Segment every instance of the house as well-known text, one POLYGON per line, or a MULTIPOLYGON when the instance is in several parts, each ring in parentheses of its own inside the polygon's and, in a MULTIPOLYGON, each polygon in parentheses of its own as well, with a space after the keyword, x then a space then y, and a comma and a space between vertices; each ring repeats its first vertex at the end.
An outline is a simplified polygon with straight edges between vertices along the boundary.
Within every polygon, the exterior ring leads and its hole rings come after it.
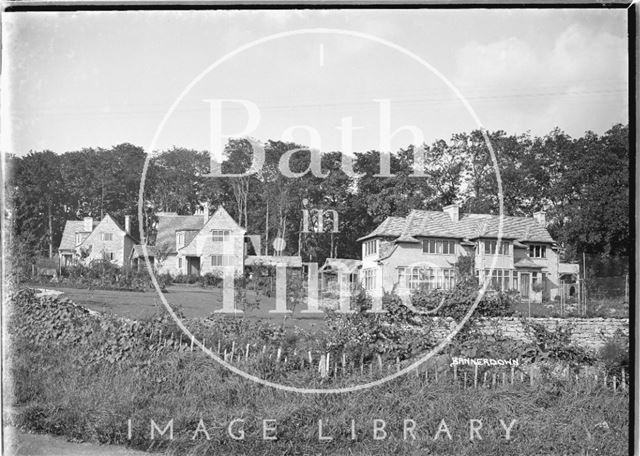
POLYGON ((70 220, 66 221, 60 245, 58 249, 61 268, 79 262, 87 264, 92 261, 105 259, 119 266, 128 266, 131 251, 136 242, 130 233, 130 217, 126 216, 124 229, 107 213, 101 221, 96 221, 91 217, 85 217, 83 221, 70 220))
MULTIPOLYGON (((221 274, 230 267, 234 275, 242 274, 244 269, 245 245, 245 229, 239 226, 221 205, 213 215, 209 218, 209 207, 205 205, 204 210, 200 213, 193 215, 178 215, 174 213, 158 213, 157 235, 153 252, 156 270, 160 273, 196 275, 203 275, 207 273, 221 274)), ((141 247, 136 246, 136 260, 142 256, 141 247)))
POLYGON ((556 245, 546 228, 545 212, 537 212, 531 217, 503 216, 502 241, 498 243, 499 216, 482 214, 460 214, 458 205, 450 205, 439 211, 412 210, 406 217, 388 217, 374 231, 358 240, 362 245, 362 257, 361 284, 373 296, 381 296, 383 292, 394 290, 406 293, 417 288, 438 289, 451 289, 456 281, 455 265, 459 256, 471 256, 474 260, 475 274, 481 284, 489 280, 490 289, 512 290, 518 292, 521 298, 539 302, 543 297, 553 299, 559 294, 559 258, 556 245), (494 270, 489 273, 495 258, 494 270))

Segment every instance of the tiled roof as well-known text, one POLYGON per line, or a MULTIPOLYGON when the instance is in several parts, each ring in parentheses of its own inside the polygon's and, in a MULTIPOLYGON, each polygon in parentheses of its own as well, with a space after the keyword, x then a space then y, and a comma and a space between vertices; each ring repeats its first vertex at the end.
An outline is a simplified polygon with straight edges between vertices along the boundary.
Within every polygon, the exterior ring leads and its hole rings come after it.
POLYGON ((284 264, 289 267, 302 268, 302 258, 299 256, 274 256, 260 255, 258 256, 247 256, 245 259, 245 266, 265 265, 266 266, 275 266, 279 264, 284 264))
MULTIPOLYGON (((378 236, 388 236, 402 239, 421 236, 463 239, 488 238, 497 238, 500 217, 496 215, 474 214, 462 214, 458 222, 454 222, 447 213, 438 211, 412 210, 406 218, 398 217, 389 217, 378 226, 372 233, 359 239, 359 241, 378 236)), ((554 242, 547 230, 533 218, 527 217, 503 216, 503 238, 529 242, 539 242, 550 243, 554 242)))
POLYGON ((536 263, 527 257, 524 257, 514 262, 514 266, 517 268, 521 267, 532 268, 542 268, 544 267, 536 263))
MULTIPOLYGON (((144 258, 144 252, 142 246, 143 245, 134 245, 134 246, 130 255, 131 259, 140 258, 144 258)), ((156 254, 156 250, 155 246, 153 246, 147 245, 147 251, 149 256, 154 258, 156 254)))
POLYGON ((176 231, 183 230, 200 230, 204 225, 204 215, 198 215, 182 216, 178 215, 158 215, 158 219, 157 234, 155 244, 156 246, 167 245, 168 249, 168 253, 176 253, 176 231))
MULTIPOLYGON (((199 232, 205 230, 212 230, 216 229, 221 230, 228 230, 232 232, 245 234, 245 230, 237 224, 224 208, 221 205, 208 220, 208 221, 201 226, 199 232)), ((180 253, 186 255, 197 255, 198 248, 197 247, 197 233, 191 239, 184 247, 180 249, 180 253)), ((202 220, 204 220, 204 216, 201 216, 202 220)))
MULTIPOLYGON (((76 246, 75 241, 75 234, 79 232, 84 232, 84 221, 67 220, 63 232, 61 242, 59 248, 61 250, 74 250, 76 246)), ((93 224, 94 229, 100 222, 94 219, 93 224)))
POLYGON ((337 271, 342 270, 345 272, 353 273, 362 266, 362 261, 354 259, 332 258, 327 258, 324 264, 321 269, 323 271, 337 271))

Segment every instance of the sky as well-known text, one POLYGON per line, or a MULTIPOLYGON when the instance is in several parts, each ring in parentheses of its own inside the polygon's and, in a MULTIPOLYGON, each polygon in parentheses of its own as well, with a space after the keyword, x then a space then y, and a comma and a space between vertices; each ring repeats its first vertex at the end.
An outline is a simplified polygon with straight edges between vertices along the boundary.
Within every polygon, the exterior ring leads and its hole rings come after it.
POLYGON ((230 137, 252 137, 259 141, 289 139, 325 151, 394 150, 423 140, 429 143, 478 128, 544 135, 557 127, 576 138, 588 130, 601 134, 617 123, 628 123, 627 13, 624 9, 430 10, 373 10, 175 11, 12 13, 3 14, 2 151, 21 155, 47 149, 59 153, 90 147, 108 147, 128 141, 149 151, 180 147, 214 151, 230 137))

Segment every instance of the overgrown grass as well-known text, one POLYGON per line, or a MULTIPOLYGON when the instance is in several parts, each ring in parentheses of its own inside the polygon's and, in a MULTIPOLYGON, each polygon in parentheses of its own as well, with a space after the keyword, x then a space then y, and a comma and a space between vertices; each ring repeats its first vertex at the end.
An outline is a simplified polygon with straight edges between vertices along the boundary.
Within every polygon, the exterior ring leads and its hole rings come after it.
MULTIPOLYGON (((17 302, 10 321, 10 337, 8 372, 10 380, 4 401, 13 407, 9 422, 32 431, 62 435, 71 439, 133 446, 138 449, 164 451, 171 455, 256 454, 453 454, 457 455, 566 454, 594 453, 611 455, 627 453, 629 397, 626 391, 613 392, 599 384, 551 379, 529 386, 527 382, 493 388, 464 389, 450 381, 426 382, 411 374, 377 387, 353 393, 317 396, 289 393, 256 384, 226 370, 198 351, 181 350, 159 343, 171 330, 161 319, 131 327, 110 317, 89 317, 86 312, 62 300, 36 299, 25 291, 17 302), (230 421, 244 418, 245 440, 233 440, 226 431, 230 421), (174 438, 150 436, 151 419, 162 429, 173 419, 174 438), (263 440, 263 420, 275 420, 277 440, 263 440), (385 420, 387 437, 376 441, 373 434, 374 420, 385 420), (471 419, 482 420, 481 439, 469 440, 471 419), (416 440, 403 438, 404 420, 414 420, 416 440), (500 419, 508 426, 513 419, 517 420, 507 441, 500 419), (333 440, 319 441, 319 420, 323 420, 323 434, 333 436, 333 440), (209 441, 202 431, 193 439, 201 419, 209 434, 209 441), (433 440, 443 419, 452 438, 443 431, 433 440), (356 440, 351 439, 351 420, 355 422, 356 440), (128 419, 132 424, 131 439, 128 435, 128 419)), ((359 373, 323 379, 312 369, 273 368, 273 361, 260 356, 248 359, 250 372, 294 386, 319 387, 351 385, 365 380, 359 373)))
MULTIPOLYGON (((288 393, 256 385, 227 371, 195 353, 175 352, 162 357, 150 357, 141 352, 131 361, 118 365, 100 363, 81 368, 73 363, 75 347, 60 347, 50 350, 31 342, 13 348, 11 372, 14 386, 15 424, 37 432, 46 432, 80 440, 131 445, 144 450, 163 450, 170 454, 423 454, 428 450, 433 454, 577 454, 586 451, 602 454, 626 454, 628 434, 628 396, 576 384, 571 387, 555 382, 533 387, 518 384, 498 389, 462 390, 449 383, 428 384, 409 376, 366 391, 341 395, 313 396, 288 393), (245 418, 245 441, 235 441, 226 434, 226 427, 234 418, 245 418), (170 419, 174 419, 174 439, 149 437, 152 418, 162 430, 170 419), (275 419, 277 424, 277 441, 262 440, 262 419, 275 419), (372 434, 373 419, 385 419, 388 438, 374 441, 372 434), (469 419, 483 420, 482 440, 469 441, 469 419), (402 439, 404 419, 416 421, 416 441, 402 439), (505 440, 500 418, 507 424, 516 419, 510 441, 505 440), (207 441, 203 432, 191 439, 201 418, 212 439, 207 441), (432 440, 443 418, 453 439, 442 432, 438 440, 432 440), (334 436, 333 441, 318 441, 318 420, 323 420, 323 434, 334 436), (132 440, 127 439, 127 419, 132 419, 132 440), (353 442, 350 427, 353 418, 358 439, 353 442), (609 429, 596 426, 605 420, 609 429)), ((296 383, 310 383, 312 379, 300 377, 296 383)))

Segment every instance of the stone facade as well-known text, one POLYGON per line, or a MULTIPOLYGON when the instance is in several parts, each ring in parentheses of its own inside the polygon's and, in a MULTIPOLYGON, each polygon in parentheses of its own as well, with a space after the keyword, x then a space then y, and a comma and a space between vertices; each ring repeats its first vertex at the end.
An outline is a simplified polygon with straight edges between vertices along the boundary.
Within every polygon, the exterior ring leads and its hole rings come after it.
MULTIPOLYGON (((532 323, 540 324, 550 331, 555 331, 558 327, 571 328, 571 341, 579 346, 595 352, 604 345, 605 341, 613 336, 619 331, 628 336, 629 332, 629 319, 603 318, 532 318, 526 320, 532 323)), ((519 340, 531 340, 524 326, 522 318, 508 317, 485 317, 476 320, 481 332, 488 335, 499 334, 507 338, 519 340)), ((434 336, 439 340, 445 337, 450 329, 455 328, 455 321, 450 318, 431 317, 431 319, 435 324, 434 336)))

